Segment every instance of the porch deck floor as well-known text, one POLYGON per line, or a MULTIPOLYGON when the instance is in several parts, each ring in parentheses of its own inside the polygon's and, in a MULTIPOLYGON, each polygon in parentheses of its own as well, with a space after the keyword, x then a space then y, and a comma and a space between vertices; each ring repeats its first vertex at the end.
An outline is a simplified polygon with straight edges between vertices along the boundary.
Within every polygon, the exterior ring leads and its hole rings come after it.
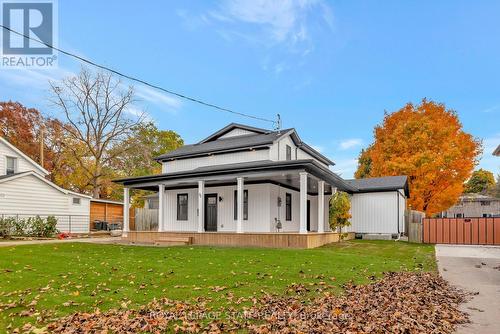
MULTIPOLYGON (((170 237, 174 239, 179 238, 189 238, 193 245, 227 246, 240 247, 255 247, 278 248, 315 248, 327 244, 340 241, 340 234, 335 232, 326 232, 322 233, 314 232, 303 234, 295 232, 247 232, 243 233, 227 232, 169 232, 147 231, 130 231, 122 239, 132 243, 149 244, 153 244, 160 240, 165 240, 170 237)), ((345 239, 349 240, 354 238, 354 233, 348 233, 345 239)))

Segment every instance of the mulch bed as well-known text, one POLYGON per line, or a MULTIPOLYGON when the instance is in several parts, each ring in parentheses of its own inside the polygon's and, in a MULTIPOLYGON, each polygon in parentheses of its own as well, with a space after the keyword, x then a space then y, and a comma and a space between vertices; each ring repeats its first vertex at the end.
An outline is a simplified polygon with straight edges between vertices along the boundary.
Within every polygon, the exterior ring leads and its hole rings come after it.
MULTIPOLYGON (((166 299, 156 300, 139 310, 115 309, 104 312, 97 311, 93 313, 77 313, 49 324, 45 329, 52 333, 162 333, 166 332, 201 333, 245 332, 256 333, 450 333, 454 331, 456 324, 468 322, 468 315, 458 310, 458 305, 468 298, 467 294, 451 286, 437 274, 431 273, 387 273, 382 279, 366 285, 346 285, 344 294, 338 296, 318 286, 312 287, 298 284, 289 287, 283 296, 269 295, 247 299, 234 299, 234 304, 251 301, 251 306, 240 308, 210 309, 205 300, 200 298, 194 303, 182 303, 166 299), (312 299, 305 296, 310 288, 320 291, 319 296, 312 299)), ((22 329, 27 332, 35 330, 27 325, 22 329)), ((225 292, 225 299, 231 298, 230 292, 225 292)))

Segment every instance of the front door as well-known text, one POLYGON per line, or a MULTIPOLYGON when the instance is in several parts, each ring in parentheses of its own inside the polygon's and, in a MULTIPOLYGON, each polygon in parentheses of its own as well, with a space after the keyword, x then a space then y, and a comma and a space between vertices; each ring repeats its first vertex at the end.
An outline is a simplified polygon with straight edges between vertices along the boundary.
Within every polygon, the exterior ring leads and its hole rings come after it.
POLYGON ((217 203, 218 195, 216 194, 206 194, 205 197, 205 231, 217 231, 217 203))
POLYGON ((311 221, 310 217, 311 211, 311 209, 310 200, 307 200, 307 231, 311 231, 310 227, 311 221))

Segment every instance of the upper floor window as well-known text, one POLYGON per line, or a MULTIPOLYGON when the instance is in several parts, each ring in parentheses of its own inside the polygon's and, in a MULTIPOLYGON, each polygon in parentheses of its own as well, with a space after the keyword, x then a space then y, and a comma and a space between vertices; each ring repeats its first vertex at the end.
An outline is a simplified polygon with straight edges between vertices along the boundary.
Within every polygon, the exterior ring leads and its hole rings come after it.
POLYGON ((481 206, 489 206, 490 205, 490 201, 481 201, 481 206))
POLYGON ((286 160, 290 160, 292 159, 292 155, 291 148, 289 145, 286 145, 286 160))
POLYGON ((80 205, 81 203, 81 199, 76 197, 73 197, 73 204, 76 205, 80 205))
POLYGON ((9 175, 16 173, 17 165, 17 158, 13 157, 6 157, 6 174, 9 175))

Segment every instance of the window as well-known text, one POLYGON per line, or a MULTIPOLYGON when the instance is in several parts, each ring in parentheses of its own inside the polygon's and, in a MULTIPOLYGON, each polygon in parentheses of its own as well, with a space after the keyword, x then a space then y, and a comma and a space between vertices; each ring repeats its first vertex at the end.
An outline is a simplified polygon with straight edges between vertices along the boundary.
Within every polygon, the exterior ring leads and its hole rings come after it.
POLYGON ((490 201, 481 201, 481 206, 489 206, 490 205, 490 201))
POLYGON ((292 219, 292 197, 291 193, 286 193, 286 221, 291 221, 292 219))
POLYGON ((288 145, 286 145, 286 160, 291 160, 291 147, 288 145))
POLYGON ((72 200, 74 205, 80 205, 81 203, 81 199, 76 197, 72 197, 74 198, 72 200))
POLYGON ((188 220, 188 194, 177 194, 177 220, 188 220))
MULTIPOLYGON (((248 220, 248 190, 244 190, 243 195, 243 218, 244 220, 248 220)), ((235 190, 234 193, 234 220, 237 220, 237 205, 238 207, 237 200, 237 190, 235 190)))
POLYGON ((493 215, 489 213, 485 213, 481 216, 486 218, 490 217, 493 217, 493 215))
POLYGON ((11 175, 15 173, 16 173, 17 158, 13 157, 6 157, 6 175, 11 175))
POLYGON ((455 218, 464 218, 464 217, 463 213, 456 213, 455 216, 455 218))

